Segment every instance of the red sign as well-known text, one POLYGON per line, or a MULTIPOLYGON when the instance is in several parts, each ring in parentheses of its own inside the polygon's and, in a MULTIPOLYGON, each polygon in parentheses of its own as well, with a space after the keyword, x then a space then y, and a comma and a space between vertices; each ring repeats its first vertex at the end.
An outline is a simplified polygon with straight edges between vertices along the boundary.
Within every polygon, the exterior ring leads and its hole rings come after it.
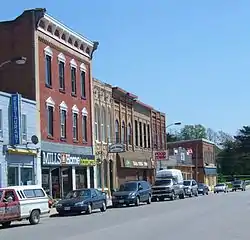
POLYGON ((167 151, 158 151, 156 152, 155 153, 155 160, 166 160, 167 155, 166 152, 167 151))

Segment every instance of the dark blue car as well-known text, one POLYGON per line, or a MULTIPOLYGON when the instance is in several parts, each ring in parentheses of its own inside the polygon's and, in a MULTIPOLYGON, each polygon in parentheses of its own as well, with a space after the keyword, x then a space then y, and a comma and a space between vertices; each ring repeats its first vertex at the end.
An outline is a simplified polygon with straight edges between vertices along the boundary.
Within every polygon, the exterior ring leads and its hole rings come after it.
POLYGON ((103 212, 107 211, 106 210, 106 194, 96 189, 90 188, 92 189, 82 189, 70 191, 65 198, 59 201, 56 206, 56 209, 59 214, 59 215, 63 215, 71 213, 80 213, 84 212, 88 214, 91 214, 93 209, 99 209, 103 212))
POLYGON ((151 185, 148 182, 144 181, 128 181, 121 185, 119 190, 113 193, 112 199, 112 203, 113 207, 121 206, 125 204, 128 206, 131 204, 136 204, 134 205, 139 206, 140 202, 145 202, 149 204, 151 203, 152 193, 151 185))

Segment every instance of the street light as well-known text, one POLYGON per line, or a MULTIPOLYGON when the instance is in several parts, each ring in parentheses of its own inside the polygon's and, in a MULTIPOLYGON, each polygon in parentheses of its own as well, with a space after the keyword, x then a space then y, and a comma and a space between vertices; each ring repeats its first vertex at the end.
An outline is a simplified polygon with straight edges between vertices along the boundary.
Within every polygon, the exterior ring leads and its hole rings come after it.
POLYGON ((167 125, 166 128, 171 127, 169 126, 180 125, 183 123, 179 122, 174 122, 174 123, 167 125))
POLYGON ((1 68, 5 65, 10 63, 14 63, 18 65, 22 65, 26 63, 27 59, 26 57, 22 56, 18 57, 16 57, 9 60, 5 61, 0 64, 0 68, 1 68))

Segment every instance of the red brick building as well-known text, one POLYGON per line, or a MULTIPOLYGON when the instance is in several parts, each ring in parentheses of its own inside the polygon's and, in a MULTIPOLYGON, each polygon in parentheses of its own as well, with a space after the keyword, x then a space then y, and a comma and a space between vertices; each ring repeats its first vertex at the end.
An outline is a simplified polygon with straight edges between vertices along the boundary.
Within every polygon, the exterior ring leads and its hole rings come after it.
POLYGON ((92 87, 91 64, 93 53, 97 48, 98 42, 93 42, 78 34, 47 14, 45 9, 34 9, 25 11, 13 21, 3 22, 0 23, 0 47, 1 45, 0 63, 18 56, 24 56, 28 58, 26 64, 21 66, 13 64, 6 65, 1 73, 0 90, 12 93, 19 92, 25 97, 37 101, 37 118, 41 142, 42 181, 44 188, 49 190, 52 195, 59 197, 69 190, 81 187, 87 187, 94 186, 94 166, 95 164, 93 150, 92 123, 92 87))
MULTIPOLYGON (((174 142, 169 142, 167 145, 170 150, 176 149, 180 147, 191 150, 192 152, 193 174, 193 178, 197 180, 198 182, 202 182, 207 184, 210 186, 214 186, 216 183, 217 179, 217 175, 215 157, 215 144, 212 142, 205 139, 198 139, 196 140, 190 140, 174 142)), ((179 169, 183 170, 181 167, 179 169)))

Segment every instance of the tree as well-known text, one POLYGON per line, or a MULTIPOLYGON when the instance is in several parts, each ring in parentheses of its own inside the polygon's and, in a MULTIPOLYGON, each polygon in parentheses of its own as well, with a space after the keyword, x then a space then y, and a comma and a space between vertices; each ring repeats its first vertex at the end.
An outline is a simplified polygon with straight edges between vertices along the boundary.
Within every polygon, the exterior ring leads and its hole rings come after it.
POLYGON ((234 137, 229 134, 222 131, 218 131, 217 136, 217 144, 223 147, 226 146, 227 143, 230 142, 234 141, 234 137))
POLYGON ((203 125, 199 124, 197 125, 185 125, 180 131, 180 139, 183 140, 191 140, 205 138, 207 137, 206 133, 206 129, 203 125))
POLYGON ((167 134, 167 142, 175 142, 179 140, 178 136, 176 134, 168 133, 167 134))
POLYGON ((206 132, 207 138, 208 140, 213 142, 217 144, 218 140, 218 133, 213 130, 214 129, 208 128, 207 128, 206 132))

